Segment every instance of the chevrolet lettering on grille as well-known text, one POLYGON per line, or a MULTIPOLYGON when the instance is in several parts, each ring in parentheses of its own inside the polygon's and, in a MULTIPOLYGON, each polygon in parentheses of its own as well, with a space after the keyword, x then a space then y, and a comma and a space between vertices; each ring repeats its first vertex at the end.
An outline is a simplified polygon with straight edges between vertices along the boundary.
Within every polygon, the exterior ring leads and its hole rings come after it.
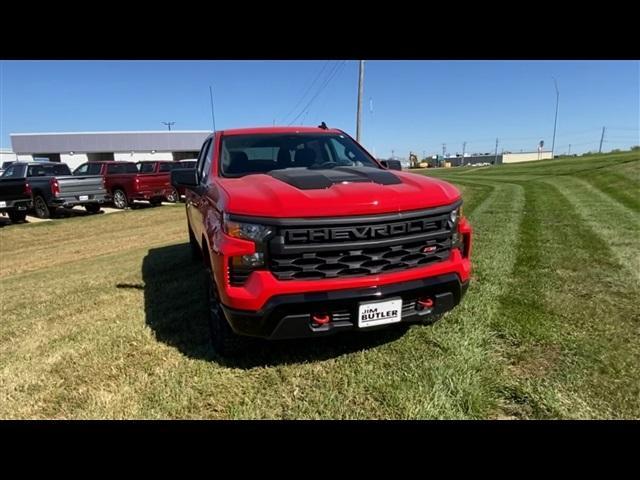
POLYGON ((285 241, 287 244, 299 243, 337 241, 368 240, 420 233, 435 230, 439 228, 438 224, 431 219, 418 219, 410 221, 377 225, 350 226, 342 227, 298 229, 289 229, 284 231, 285 241))

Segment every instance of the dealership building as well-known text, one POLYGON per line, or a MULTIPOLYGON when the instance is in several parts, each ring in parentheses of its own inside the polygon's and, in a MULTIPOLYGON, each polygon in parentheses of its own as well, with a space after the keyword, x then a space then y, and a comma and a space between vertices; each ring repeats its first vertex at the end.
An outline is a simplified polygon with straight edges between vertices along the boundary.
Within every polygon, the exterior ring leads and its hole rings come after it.
POLYGON ((12 148, 12 152, 4 152, 3 159, 28 161, 37 160, 46 160, 66 163, 72 169, 88 161, 110 161, 171 160, 175 161, 190 158, 196 158, 205 139, 212 132, 204 131, 155 131, 133 132, 89 132, 67 133, 18 133, 10 135, 12 148))

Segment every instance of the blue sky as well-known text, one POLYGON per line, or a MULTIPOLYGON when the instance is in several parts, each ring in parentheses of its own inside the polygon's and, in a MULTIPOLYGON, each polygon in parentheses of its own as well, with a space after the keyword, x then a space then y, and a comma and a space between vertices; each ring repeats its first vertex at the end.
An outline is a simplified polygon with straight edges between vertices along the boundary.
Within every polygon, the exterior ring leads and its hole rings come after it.
MULTIPOLYGON (((466 152, 494 152, 496 136, 500 139, 499 149, 533 151, 540 139, 551 148, 555 105, 554 75, 558 80, 560 91, 556 152, 564 154, 572 143, 571 153, 597 150, 602 127, 607 127, 603 150, 628 147, 640 143, 640 61, 366 61, 362 143, 380 158, 394 154, 405 157, 410 152, 442 153, 442 143, 446 143, 448 153, 462 152, 462 141, 467 141, 466 152)), ((81 131, 164 130, 163 121, 175 121, 174 130, 212 129, 208 86, 213 85, 217 128, 227 128, 291 123, 317 126, 321 121, 355 135, 358 61, 0 61, 0 148, 10 148, 9 133, 81 131)))

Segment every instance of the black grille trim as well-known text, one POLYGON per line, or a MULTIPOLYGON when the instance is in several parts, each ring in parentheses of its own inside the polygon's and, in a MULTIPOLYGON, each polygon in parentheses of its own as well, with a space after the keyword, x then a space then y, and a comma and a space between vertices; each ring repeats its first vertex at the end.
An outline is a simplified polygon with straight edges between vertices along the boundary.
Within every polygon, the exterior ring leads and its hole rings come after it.
MULTIPOLYGON (((360 226, 359 235, 369 226, 375 226, 378 233, 391 230, 385 228, 408 219, 402 214, 378 216, 360 217, 349 225, 341 223, 337 225, 330 219, 322 219, 308 220, 305 227, 318 231, 329 230, 331 235, 324 235, 320 242, 310 243, 294 243, 300 240, 288 241, 293 237, 286 233, 292 229, 291 224, 277 224, 275 234, 268 243, 268 268, 278 280, 313 280, 382 274, 412 268, 421 267, 448 259, 452 248, 451 237, 454 227, 448 221, 448 212, 458 207, 461 202, 456 202, 445 211, 441 208, 431 211, 431 215, 411 216, 413 223, 416 218, 426 231, 411 234, 397 235, 358 241, 332 241, 335 231, 340 230, 342 239, 344 231, 350 230, 354 224, 360 226), (367 218, 366 224, 362 219, 367 218)), ((300 222, 293 228, 301 227, 300 222)))

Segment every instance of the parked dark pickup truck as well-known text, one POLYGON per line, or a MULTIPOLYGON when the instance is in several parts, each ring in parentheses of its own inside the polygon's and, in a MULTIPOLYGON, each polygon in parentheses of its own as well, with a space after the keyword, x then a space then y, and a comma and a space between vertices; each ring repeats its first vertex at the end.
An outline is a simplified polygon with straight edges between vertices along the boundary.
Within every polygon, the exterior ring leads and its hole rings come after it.
POLYGON ((83 164, 74 170, 74 175, 101 175, 104 179, 106 189, 112 197, 114 206, 120 210, 132 205, 134 200, 148 201, 154 206, 159 205, 162 201, 172 190, 170 179, 166 173, 156 174, 146 174, 140 173, 135 163, 126 161, 102 161, 98 162, 91 162, 83 164))
POLYGON ((99 212, 101 204, 105 203, 108 199, 102 178, 98 176, 73 176, 67 164, 55 162, 16 162, 9 166, 2 176, 3 181, 9 179, 14 180, 13 187, 20 189, 19 185, 23 185, 23 191, 30 189, 32 194, 33 206, 36 216, 40 218, 48 218, 60 207, 66 208, 76 206, 84 206, 87 211, 93 213, 99 212))
POLYGON ((6 213, 14 223, 25 220, 28 209, 32 208, 32 194, 29 183, 20 178, 10 178, 0 177, 0 213, 6 213))
POLYGON ((178 190, 171 185, 171 172, 177 164, 177 162, 166 160, 162 160, 158 161, 141 161, 137 163, 140 174, 147 175, 154 175, 158 178, 161 178, 166 181, 166 186, 167 190, 164 197, 167 201, 176 203, 179 199, 179 195, 178 190))

